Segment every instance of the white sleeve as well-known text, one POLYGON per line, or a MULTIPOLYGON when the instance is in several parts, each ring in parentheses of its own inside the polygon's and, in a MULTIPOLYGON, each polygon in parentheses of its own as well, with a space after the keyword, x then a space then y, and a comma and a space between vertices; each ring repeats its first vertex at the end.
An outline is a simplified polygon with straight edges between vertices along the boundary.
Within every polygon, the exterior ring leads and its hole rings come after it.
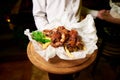
POLYGON ((82 12, 81 10, 82 14, 91 14, 95 20, 96 16, 97 18, 98 11, 96 10, 89 9, 85 7, 82 7, 82 12))
POLYGON ((40 30, 42 29, 40 28, 44 28, 45 25, 48 24, 47 18, 46 15, 46 11, 45 13, 46 9, 46 0, 32 0, 33 2, 33 15, 37 29, 40 30))

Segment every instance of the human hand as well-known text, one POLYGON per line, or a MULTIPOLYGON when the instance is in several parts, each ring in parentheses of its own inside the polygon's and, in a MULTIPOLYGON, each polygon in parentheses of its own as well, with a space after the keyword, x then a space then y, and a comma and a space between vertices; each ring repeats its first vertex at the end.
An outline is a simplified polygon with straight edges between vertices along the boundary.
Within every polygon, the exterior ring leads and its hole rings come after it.
POLYGON ((105 9, 98 11, 98 13, 97 17, 100 19, 108 21, 112 20, 113 18, 111 15, 109 10, 103 10, 105 9))
POLYGON ((112 23, 119 24, 120 24, 120 18, 115 18, 111 15, 109 10, 102 10, 98 11, 97 17, 102 20, 104 20, 112 23))

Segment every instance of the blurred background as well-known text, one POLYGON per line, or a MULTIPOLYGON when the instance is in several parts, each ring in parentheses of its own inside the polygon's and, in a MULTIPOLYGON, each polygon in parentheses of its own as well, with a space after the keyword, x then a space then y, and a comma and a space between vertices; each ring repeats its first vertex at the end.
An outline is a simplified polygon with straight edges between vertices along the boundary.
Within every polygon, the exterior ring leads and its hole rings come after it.
POLYGON ((19 56, 23 56, 26 54, 22 53, 15 53, 11 51, 17 50, 16 48, 19 47, 19 49, 24 50, 26 50, 27 45, 29 41, 28 42, 28 38, 24 35, 24 30, 28 28, 31 30, 31 31, 36 29, 36 27, 35 27, 33 18, 32 13, 32 1, 30 0, 2 0, 0 3, 0 51, 3 51, 0 54, 0 61, 5 60, 7 60, 13 56, 15 57, 13 58, 21 57, 19 56), (8 51, 9 49, 10 51, 8 51), (6 52, 7 51, 9 52, 6 52))
MULTIPOLYGON (((29 42, 28 38, 24 34, 24 30, 29 28, 30 30, 31 31, 36 30, 35 24, 34 21, 32 14, 32 0, 0 0, 0 80, 48 80, 47 73, 48 72, 42 71, 40 70, 33 65, 29 60, 26 53, 27 45, 29 42)), ((96 79, 94 80, 116 80, 117 73, 116 72, 114 69, 115 69, 105 58, 101 57, 100 61, 96 69, 94 78, 96 79)), ((102 9, 110 9, 109 2, 109 0, 84 0, 83 3, 83 5, 91 9, 99 10, 102 9), (92 3, 93 1, 94 3, 94 4, 92 3)), ((74 80, 93 80, 93 78, 91 75, 91 67, 88 68, 82 71, 80 75, 74 80)), ((117 69, 117 72, 120 72, 119 69, 117 69)))

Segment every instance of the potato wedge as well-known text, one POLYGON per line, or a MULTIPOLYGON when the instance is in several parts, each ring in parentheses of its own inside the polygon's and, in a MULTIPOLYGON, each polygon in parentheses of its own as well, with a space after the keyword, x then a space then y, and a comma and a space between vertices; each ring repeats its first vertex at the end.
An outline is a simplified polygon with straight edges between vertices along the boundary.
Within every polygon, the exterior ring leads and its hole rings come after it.
POLYGON ((71 58, 73 58, 74 57, 67 48, 65 45, 65 47, 66 55, 70 57, 71 58))

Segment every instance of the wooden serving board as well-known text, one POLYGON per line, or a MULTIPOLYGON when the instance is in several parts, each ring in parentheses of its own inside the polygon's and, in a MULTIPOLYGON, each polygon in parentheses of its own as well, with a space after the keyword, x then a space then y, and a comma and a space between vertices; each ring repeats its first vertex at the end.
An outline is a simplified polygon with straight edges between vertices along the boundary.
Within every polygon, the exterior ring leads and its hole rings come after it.
POLYGON ((47 71, 51 73, 62 74, 72 73, 83 69, 91 64, 95 59, 97 54, 97 50, 95 50, 95 51, 92 55, 88 55, 87 57, 83 59, 73 60, 66 60, 60 59, 60 58, 56 56, 53 58, 52 58, 48 61, 47 61, 41 57, 38 53, 36 53, 33 46, 31 42, 28 44, 27 51, 27 53, 28 57, 32 63, 40 69, 47 71))

